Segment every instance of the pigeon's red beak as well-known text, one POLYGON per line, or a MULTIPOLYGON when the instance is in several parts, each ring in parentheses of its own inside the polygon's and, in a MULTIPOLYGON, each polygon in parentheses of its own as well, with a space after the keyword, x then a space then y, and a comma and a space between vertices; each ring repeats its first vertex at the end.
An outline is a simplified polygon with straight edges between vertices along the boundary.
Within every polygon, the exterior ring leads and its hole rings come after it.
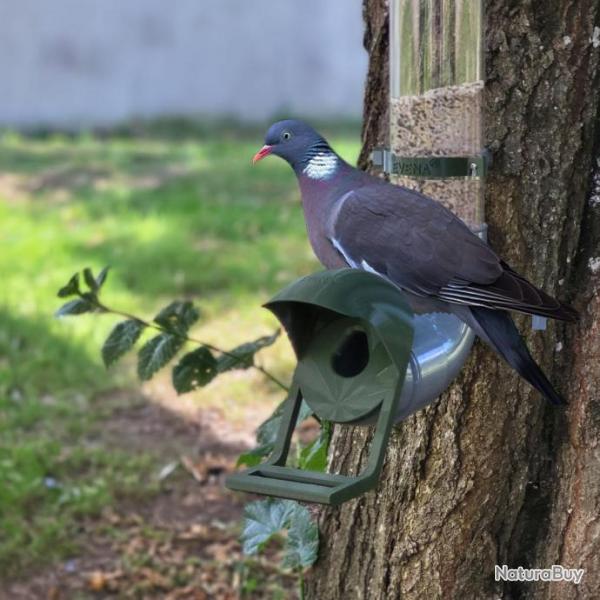
POLYGON ((272 152, 272 146, 270 145, 264 145, 254 156, 252 162, 255 163, 267 156, 272 152))

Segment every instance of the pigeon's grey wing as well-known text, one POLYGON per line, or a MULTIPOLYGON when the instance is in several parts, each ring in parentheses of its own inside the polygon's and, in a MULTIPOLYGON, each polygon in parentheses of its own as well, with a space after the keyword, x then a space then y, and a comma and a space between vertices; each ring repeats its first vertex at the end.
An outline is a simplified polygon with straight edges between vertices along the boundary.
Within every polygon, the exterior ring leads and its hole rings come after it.
POLYGON ((335 208, 328 228, 331 242, 351 266, 372 270, 388 278, 402 288, 416 294, 433 296, 448 302, 518 311, 569 320, 574 319, 574 311, 538 289, 510 269, 483 240, 477 236, 454 214, 439 203, 415 191, 382 182, 368 183, 343 197, 335 208))
POLYGON ((501 261, 503 271, 500 277, 491 284, 483 285, 473 282, 455 281, 451 282, 440 291, 439 297, 447 301, 499 309, 519 311, 528 314, 538 315, 550 318, 568 321, 575 321, 579 318, 577 311, 568 305, 559 301, 529 282, 509 267, 505 262, 501 261))
POLYGON ((352 266, 373 270, 387 277, 401 287, 413 293, 436 296, 453 281, 476 281, 488 285, 499 278, 503 270, 496 254, 452 213, 440 204, 413 191, 381 182, 364 186, 343 197, 340 205, 335 208, 329 230, 332 243, 352 266))

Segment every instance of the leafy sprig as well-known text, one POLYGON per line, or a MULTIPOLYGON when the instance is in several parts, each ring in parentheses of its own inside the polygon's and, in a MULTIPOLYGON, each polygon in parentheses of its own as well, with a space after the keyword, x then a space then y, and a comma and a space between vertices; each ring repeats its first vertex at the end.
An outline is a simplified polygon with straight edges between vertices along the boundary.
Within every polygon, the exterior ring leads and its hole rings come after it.
POLYGON ((256 363, 255 356, 262 349, 272 345, 278 338, 279 332, 242 344, 231 350, 224 350, 212 344, 193 338, 187 334, 200 317, 200 312, 191 301, 174 301, 165 307, 150 321, 111 307, 100 300, 100 292, 107 278, 109 268, 105 267, 95 278, 90 268, 85 268, 81 273, 75 273, 58 292, 59 298, 72 298, 58 309, 55 314, 59 317, 78 315, 86 313, 100 313, 117 315, 126 319, 117 323, 104 343, 101 351, 104 364, 108 368, 133 349, 145 329, 154 329, 159 333, 146 341, 138 351, 137 374, 142 381, 148 380, 175 357, 187 342, 195 343, 199 348, 185 354, 173 368, 172 381, 175 389, 180 394, 205 386, 220 374, 235 369, 254 368, 284 390, 288 389, 286 385, 261 365, 256 363))
MULTIPOLYGON (((140 380, 148 380, 175 357, 186 343, 197 344, 197 348, 183 355, 172 370, 172 383, 179 395, 204 386, 220 374, 236 369, 255 368, 283 389, 288 390, 287 386, 255 361, 255 355, 262 349, 272 345, 279 338, 280 331, 240 345, 228 351, 189 336, 188 332, 200 317, 200 312, 191 301, 174 301, 160 310, 152 320, 147 320, 109 306, 100 299, 100 292, 107 279, 109 268, 105 266, 96 277, 90 268, 74 274, 58 292, 58 298, 71 298, 55 312, 57 317, 94 313, 112 314, 123 318, 113 328, 102 346, 101 355, 107 369, 134 348, 145 330, 152 329, 159 332, 143 343, 138 352, 137 371, 140 380)), ((313 564, 317 558, 319 541, 318 527, 311 517, 308 509, 295 501, 278 499, 253 501, 246 506, 242 538, 244 552, 249 555, 259 552, 271 538, 285 534, 285 549, 282 566, 299 571, 302 586, 302 571, 313 564)), ((282 416, 284 401, 257 430, 257 447, 239 456, 238 465, 255 466, 273 451, 282 416)), ((297 447, 297 466, 302 469, 325 471, 331 434, 331 424, 322 421, 320 435, 308 445, 297 447)), ((311 416, 312 410, 303 401, 298 418, 299 423, 311 416)))

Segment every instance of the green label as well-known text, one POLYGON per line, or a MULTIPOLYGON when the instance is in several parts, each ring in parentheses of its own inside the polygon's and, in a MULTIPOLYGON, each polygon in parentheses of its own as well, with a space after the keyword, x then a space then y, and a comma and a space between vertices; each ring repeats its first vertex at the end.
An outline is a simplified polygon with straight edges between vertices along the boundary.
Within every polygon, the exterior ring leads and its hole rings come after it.
POLYGON ((430 159, 416 158, 417 159, 402 158, 396 160, 394 165, 396 173, 401 176, 424 177, 432 177, 439 176, 440 172, 440 160, 434 158, 430 159))

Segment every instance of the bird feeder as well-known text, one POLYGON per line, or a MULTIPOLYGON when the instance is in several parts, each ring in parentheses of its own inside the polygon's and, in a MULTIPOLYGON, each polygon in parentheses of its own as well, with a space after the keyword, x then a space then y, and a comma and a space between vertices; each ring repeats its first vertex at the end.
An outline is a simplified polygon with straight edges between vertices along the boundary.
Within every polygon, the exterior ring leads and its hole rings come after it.
POLYGON ((324 504, 339 504, 376 486, 383 461, 391 428, 396 420, 413 340, 412 313, 401 291, 378 275, 352 269, 315 273, 288 286, 266 305, 281 321, 294 348, 298 361, 290 391, 285 403, 275 448, 270 458, 264 463, 228 477, 226 484, 231 489, 324 504), (323 473, 288 467, 286 462, 302 399, 306 402, 318 418, 342 425, 363 425, 375 423, 376 429, 371 444, 369 460, 365 470, 357 476, 323 473))
POLYGON ((420 191, 446 205, 474 229, 480 229, 484 221, 483 206, 483 177, 485 173, 482 132, 483 57, 482 48, 482 0, 392 0, 390 4, 390 113, 389 148, 379 154, 380 160, 394 182, 420 191))

